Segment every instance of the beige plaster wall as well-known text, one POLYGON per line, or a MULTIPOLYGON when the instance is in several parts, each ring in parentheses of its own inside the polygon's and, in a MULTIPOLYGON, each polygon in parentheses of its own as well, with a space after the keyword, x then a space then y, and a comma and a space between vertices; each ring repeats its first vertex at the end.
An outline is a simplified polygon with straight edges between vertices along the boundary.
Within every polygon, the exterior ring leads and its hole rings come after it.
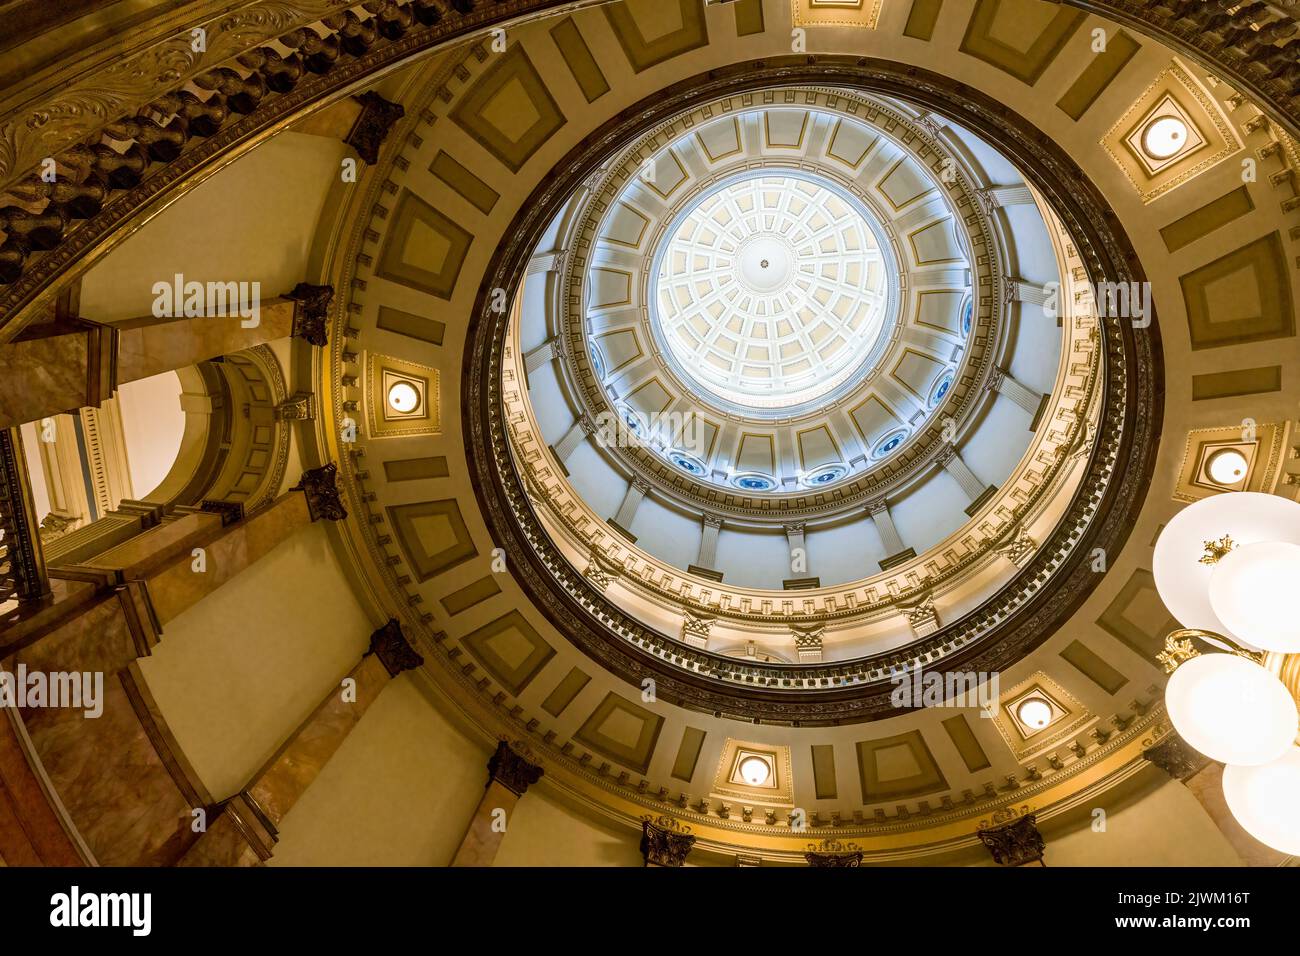
POLYGON ((463 736, 427 699, 419 677, 406 672, 387 686, 283 823, 271 865, 444 866, 450 862, 480 799, 487 780, 488 747, 463 736))
POLYGON ((355 664, 366 650, 373 627, 357 602, 330 545, 323 523, 314 523, 284 541, 262 559, 165 625, 162 639, 150 657, 141 660, 141 668, 164 717, 203 782, 218 800, 237 792, 355 664))

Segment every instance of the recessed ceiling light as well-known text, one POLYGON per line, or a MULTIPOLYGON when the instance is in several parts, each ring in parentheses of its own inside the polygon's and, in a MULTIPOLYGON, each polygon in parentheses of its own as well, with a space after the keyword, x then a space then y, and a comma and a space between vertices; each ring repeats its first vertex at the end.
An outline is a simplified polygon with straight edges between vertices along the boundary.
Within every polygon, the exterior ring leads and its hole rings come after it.
POLYGON ((1044 729, 1051 721, 1053 714, 1051 705, 1043 697, 1028 697, 1017 706, 1016 713, 1019 722, 1030 732, 1044 729))
POLYGON ((1188 142, 1188 128, 1185 122, 1177 117, 1165 115, 1152 121, 1143 132, 1141 141, 1143 149, 1151 158, 1158 160, 1168 159, 1176 155, 1185 148, 1188 142))
POLYGON ((758 756, 750 756, 743 759, 740 763, 738 769, 741 779, 750 786, 760 786, 767 783, 771 775, 771 767, 768 761, 758 756))
POLYGON ((420 397, 416 388, 410 382, 400 381, 390 386, 387 395, 387 403, 393 411, 404 414, 413 412, 419 407, 420 397))
POLYGON ((1224 486, 1230 486, 1238 484, 1246 475, 1248 468, 1248 462, 1244 454, 1235 448, 1220 449, 1211 455, 1206 464, 1206 474, 1213 483, 1224 486))

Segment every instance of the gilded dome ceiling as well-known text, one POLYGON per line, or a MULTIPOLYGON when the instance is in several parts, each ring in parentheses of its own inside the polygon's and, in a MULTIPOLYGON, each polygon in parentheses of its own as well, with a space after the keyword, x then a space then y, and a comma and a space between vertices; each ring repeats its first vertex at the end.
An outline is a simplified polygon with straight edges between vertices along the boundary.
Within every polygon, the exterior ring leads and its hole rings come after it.
MULTIPOLYGON (((329 547, 363 617, 400 621, 421 657, 421 685, 477 738, 526 740, 556 791, 625 824, 666 812, 697 828, 703 845, 799 860, 809 812, 887 860, 971 846, 976 827, 1029 807, 1060 816, 1134 776, 1144 750, 1166 734, 1155 655, 1168 618, 1151 584, 1152 541, 1181 504, 1216 491, 1219 471, 1245 488, 1295 495, 1282 451, 1294 439, 1293 374, 1296 143, 1275 105, 1252 100, 1277 80, 1208 68, 1206 44, 1106 19, 1107 4, 980 0, 935 4, 640 0, 510 4, 392 4, 264 43, 287 63, 290 40, 311 47, 297 92, 235 90, 236 110, 172 164, 165 139, 112 157, 115 199, 80 226, 10 217, 50 248, 23 239, 0 250, 4 303, 35 313, 69 260, 94 257, 196 182, 221 168, 244 172, 295 137, 338 126, 350 91, 375 80, 402 110, 374 164, 340 182, 335 152, 318 149, 320 232, 292 268, 335 291, 327 327, 281 351, 288 381, 313 393, 293 431, 292 460, 334 466, 346 516, 329 529, 329 547), (901 706, 891 697, 901 673, 997 674, 1003 691, 987 710, 901 706), (1141 289, 1150 308, 1134 322, 1080 289, 1141 289), (503 43, 476 30, 514 13, 503 43), (1259 178, 1243 183, 1238 160, 1259 163, 1259 178), (1087 52, 1099 29, 1113 52, 1087 52)), ((92 306, 125 271, 112 258, 84 284, 92 306)))

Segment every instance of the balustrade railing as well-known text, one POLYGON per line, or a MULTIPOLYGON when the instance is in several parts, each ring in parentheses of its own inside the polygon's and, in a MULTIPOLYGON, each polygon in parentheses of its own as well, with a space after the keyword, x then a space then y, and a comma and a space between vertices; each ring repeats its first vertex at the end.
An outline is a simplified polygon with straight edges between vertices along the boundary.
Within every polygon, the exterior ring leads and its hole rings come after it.
POLYGON ((0 429, 0 628, 8 614, 24 605, 40 602, 49 596, 50 592, 28 472, 20 434, 17 428, 0 429))

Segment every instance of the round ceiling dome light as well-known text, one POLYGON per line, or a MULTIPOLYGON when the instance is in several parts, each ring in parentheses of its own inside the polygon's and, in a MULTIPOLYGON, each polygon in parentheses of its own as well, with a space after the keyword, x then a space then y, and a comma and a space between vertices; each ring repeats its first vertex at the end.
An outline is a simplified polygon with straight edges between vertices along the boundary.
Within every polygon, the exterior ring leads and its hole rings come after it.
POLYGON ((1242 452, 1234 448, 1227 448, 1218 451, 1211 455, 1206 464, 1206 474, 1213 483, 1227 487, 1240 483, 1247 473, 1248 467, 1248 461, 1242 452))
POLYGON ((908 436, 907 430, 903 429, 899 429, 889 434, 877 445, 872 454, 872 457, 878 460, 886 457, 900 446, 905 441, 908 436))
POLYGON ((1021 725, 1031 732, 1043 729, 1050 724, 1053 716, 1053 709, 1046 699, 1036 696, 1031 696, 1020 702, 1016 709, 1016 715, 1021 725))
POLYGON ((1165 692, 1166 708, 1175 729, 1192 748, 1214 760, 1231 765, 1254 766, 1275 760, 1294 744, 1299 720, 1295 701, 1286 687, 1276 676, 1257 663, 1234 654, 1208 653, 1190 659, 1181 664, 1169 679, 1165 692))
POLYGON ((771 776, 771 767, 768 761, 758 756, 748 756, 741 761, 738 767, 738 771, 741 778, 745 783, 751 786, 761 786, 767 783, 771 776))
POLYGON ((848 475, 848 467, 842 464, 832 464, 817 469, 802 476, 801 481, 804 486, 812 488, 821 487, 837 482, 848 475))
POLYGON ((1209 595, 1211 607, 1233 637, 1240 642, 1266 650, 1289 654, 1300 652, 1300 618, 1285 597, 1300 579, 1300 544, 1276 541, 1246 544, 1234 549, 1218 561, 1210 578, 1209 595))
POLYGON ((412 383, 405 381, 398 381, 391 385, 388 390, 386 399, 389 406, 393 411, 402 414, 409 414, 414 412, 420 407, 420 393, 412 383))
POLYGON ((939 378, 932 390, 929 403, 932 408, 938 405, 950 390, 954 380, 954 373, 950 371, 939 378))
POLYGON ((1295 813, 1300 804, 1300 747, 1291 746, 1282 756, 1268 763, 1255 766, 1228 765, 1223 771, 1223 789, 1226 802, 1233 816, 1247 832, 1264 844, 1292 856, 1300 855, 1300 814, 1295 813))
POLYGON ((667 456, 670 462, 682 470, 696 477, 705 477, 708 473, 708 469, 700 459, 683 451, 673 449, 667 456))
POLYGON ((1165 115, 1154 120, 1143 131, 1141 139, 1142 147, 1149 157, 1156 160, 1166 160, 1176 155, 1185 148, 1188 141, 1188 128, 1185 122, 1178 117, 1165 115))
POLYGON ((760 473, 751 472, 733 474, 731 481, 733 485, 742 490, 756 492, 768 492, 776 489, 777 483, 774 478, 760 473))
POLYGON ((861 380, 878 363, 898 314, 897 267, 883 226, 864 201, 827 177, 798 169, 739 173, 704 190, 677 213, 654 252, 649 315, 652 333, 671 366, 698 394, 724 410, 752 417, 782 417, 832 399, 861 380))

